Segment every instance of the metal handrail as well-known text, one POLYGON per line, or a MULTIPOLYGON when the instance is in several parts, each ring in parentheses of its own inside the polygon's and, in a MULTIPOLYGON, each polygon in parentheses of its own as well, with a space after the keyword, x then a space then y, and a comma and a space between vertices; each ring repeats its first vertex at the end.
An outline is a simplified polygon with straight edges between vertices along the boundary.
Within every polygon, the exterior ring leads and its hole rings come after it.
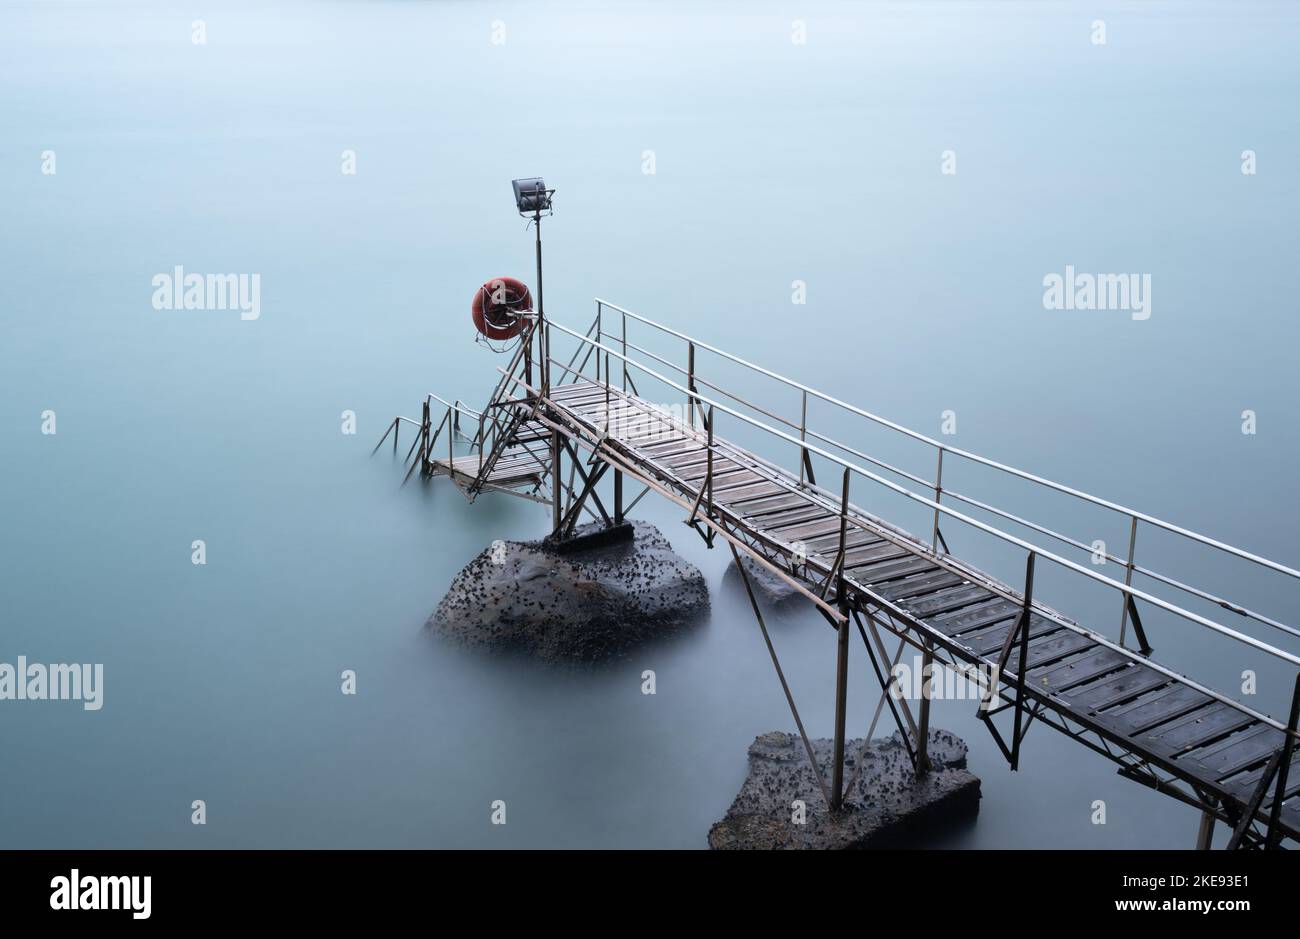
POLYGON ((1300 668, 1300 657, 1127 584, 1098 573, 1012 534, 1003 531, 908 489, 802 439, 791 435, 680 385, 638 361, 549 319, 550 326, 619 359, 695 400, 697 404, 711 406, 765 432, 795 444, 919 504, 1023 549, 1092 580, 1110 587, 1128 597, 1138 599, 1300 668))
POLYGON ((1300 580, 1300 571, 1159 518, 971 452, 946 444, 760 366, 598 297, 597 303, 691 344, 793 388, 945 452, 1066 494, 1162 529, 1300 580))

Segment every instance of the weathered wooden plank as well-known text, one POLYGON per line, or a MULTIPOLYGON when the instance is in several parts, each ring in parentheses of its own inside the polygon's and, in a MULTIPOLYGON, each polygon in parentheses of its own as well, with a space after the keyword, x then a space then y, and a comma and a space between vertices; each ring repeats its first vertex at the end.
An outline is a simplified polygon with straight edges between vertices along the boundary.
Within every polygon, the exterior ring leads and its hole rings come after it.
POLYGON ((759 496, 769 496, 787 492, 783 487, 771 482, 762 482, 730 491, 724 499, 719 499, 715 489, 715 502, 722 502, 729 506, 733 506, 748 498, 759 496))
POLYGON ((1169 683, 1169 677, 1146 666, 1134 664, 1116 674, 1104 677, 1097 681, 1068 690, 1065 695, 1071 706, 1085 712, 1100 710, 1116 705, 1169 683))
POLYGON ((873 540, 868 540, 846 551, 845 564, 846 569, 903 557, 912 553, 908 550, 893 543, 878 538, 873 540))
MULTIPOLYGON (((559 400, 563 400, 591 389, 599 389, 603 392, 605 384, 583 379, 568 383, 552 386, 550 390, 550 397, 559 400)), ((615 395, 621 394, 621 390, 612 390, 615 395)))
MULTIPOLYGON (((803 539, 806 553, 833 559, 838 555, 839 547, 838 528, 835 532, 812 539, 803 539)), ((849 529, 846 535, 845 542, 846 554, 853 549, 867 546, 877 543, 867 534, 849 529)))
MULTIPOLYGON (((1264 773, 1266 766, 1259 766, 1246 773, 1234 777, 1225 781, 1224 785, 1245 799, 1253 793, 1264 773)), ((1288 784, 1284 794, 1284 799, 1300 791, 1300 752, 1296 752, 1288 772, 1288 784)), ((1265 800, 1265 805, 1271 805, 1273 800, 1271 789, 1270 794, 1265 800)))
POLYGON ((742 473, 729 473, 721 478, 717 478, 715 473, 714 488, 715 496, 719 498, 725 498, 729 493, 754 484, 758 482, 771 482, 767 478, 746 468, 742 473))
POLYGON ((1254 718, 1220 702, 1215 701, 1181 718, 1142 734, 1140 742, 1156 754, 1169 755, 1193 749, 1254 722, 1254 718))
POLYGON ((933 617, 928 623, 948 635, 955 636, 974 632, 1019 614, 1023 604, 1013 602, 1000 597, 992 601, 973 607, 968 610, 960 610, 933 617))
POLYGON ((790 522, 778 525, 764 525, 768 531, 779 534, 784 540, 801 540, 808 544, 814 539, 833 534, 838 538, 841 522, 837 516, 831 515, 817 520, 790 522))
POLYGON ((1209 746, 1183 756, 1182 760, 1196 763, 1211 778, 1222 780, 1248 767, 1264 763, 1283 743, 1284 735, 1273 727, 1260 723, 1255 726, 1209 746))
MULTIPOLYGON (((968 632, 956 637, 959 642, 981 656, 994 655, 1000 651, 1008 634, 1015 625, 1020 613, 1020 608, 1016 607, 1010 617, 972 632, 968 632)), ((1040 616, 1031 616, 1029 636, 1031 641, 1038 637, 1049 634, 1063 627, 1040 616)))
MULTIPOLYGON (((1071 629, 1064 628, 1037 638, 1030 637, 1025 665, 1026 671, 1059 660, 1096 645, 1095 640, 1071 629)), ((1005 669, 1008 674, 1017 674, 1020 666, 1019 643, 1014 642, 1005 669)))
POLYGON ((641 446, 638 449, 654 460, 659 465, 664 465, 668 460, 688 454, 705 454, 708 446, 692 438, 683 436, 675 440, 641 446))
POLYGON ((613 432, 610 436, 626 445, 639 448, 666 443, 673 443, 683 439, 682 435, 669 425, 621 426, 616 424, 612 426, 613 432))
POLYGON ((1036 687, 1051 692, 1060 692, 1084 683, 1094 678, 1114 671, 1130 661, 1128 657, 1108 647, 1101 646, 1076 658, 1030 672, 1028 678, 1036 687))
MULTIPOLYGON (((733 477, 750 481, 761 478, 742 465, 726 459, 719 458, 715 460, 713 471, 713 481, 715 492, 724 485, 728 484, 733 477), (749 474, 744 477, 737 476, 742 473, 749 474)), ((685 481, 693 483, 702 482, 708 475, 707 468, 702 465, 698 467, 685 470, 673 469, 674 474, 685 481)))
MULTIPOLYGON (((693 446, 680 452, 671 452, 666 455, 656 455, 656 460, 660 465, 669 467, 675 470, 683 470, 702 465, 706 466, 708 461, 708 447, 693 446)), ((715 451, 715 461, 719 458, 715 451)))
POLYGON ((964 578, 947 570, 940 569, 934 572, 923 574, 917 577, 892 582, 880 590, 881 595, 895 602, 930 595, 945 588, 953 587, 964 583, 964 578))
MULTIPOLYGON (((878 544, 882 540, 873 533, 848 525, 845 539, 846 557, 850 550, 878 544)), ((838 526, 833 533, 805 540, 807 546, 810 553, 834 554, 838 551, 839 543, 838 526)))
POLYGON ((810 504, 805 497, 783 489, 773 496, 761 496, 744 499, 729 498, 728 503, 737 513, 749 518, 760 520, 771 514, 810 504))
POLYGON ((1144 696, 1132 702, 1095 715, 1096 719, 1126 736, 1131 737, 1170 721, 1193 710, 1203 707, 1214 699, 1182 683, 1175 683, 1151 696, 1144 696))
POLYGON ((836 517, 822 506, 811 503, 804 503, 793 508, 756 517, 747 512, 743 514, 757 527, 765 531, 771 531, 780 526, 792 523, 803 522, 809 522, 836 517))
POLYGON ((939 569, 929 559, 911 556, 902 559, 875 563, 856 567, 846 572, 856 581, 868 586, 878 585, 908 576, 939 569))
POLYGON ((968 584, 962 586, 956 586, 922 597, 913 597, 902 605, 917 618, 924 619, 952 610, 967 607, 994 596, 986 589, 978 585, 968 584))

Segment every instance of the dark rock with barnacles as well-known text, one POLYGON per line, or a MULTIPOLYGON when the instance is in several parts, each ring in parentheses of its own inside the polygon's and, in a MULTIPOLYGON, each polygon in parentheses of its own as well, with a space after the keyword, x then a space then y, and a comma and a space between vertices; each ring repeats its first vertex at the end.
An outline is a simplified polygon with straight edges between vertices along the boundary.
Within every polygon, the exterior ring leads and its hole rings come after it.
POLYGON ((631 521, 629 537, 607 538, 598 523, 578 527, 567 544, 549 540, 496 542, 459 571, 426 628, 464 647, 521 654, 552 663, 592 664, 619 659, 644 643, 681 633, 706 619, 711 605, 705 580, 699 569, 674 553, 667 539, 652 524, 631 521))
MULTIPOLYGON (((740 561, 755 597, 761 606, 777 610, 784 610, 798 606, 802 602, 807 602, 807 598, 786 580, 779 577, 747 554, 741 554, 740 561)), ((745 596, 745 587, 735 560, 731 560, 724 574, 724 582, 745 596)))
MULTIPOLYGON (((967 747, 963 741, 946 730, 931 730, 928 747, 932 770, 918 779, 900 734, 873 740, 864 752, 861 740, 846 741, 844 808, 834 816, 829 812, 800 736, 776 731, 758 736, 749 748, 749 775, 724 818, 710 829, 707 842, 713 849, 829 849, 909 846, 924 837, 977 815, 980 796, 980 780, 966 770, 967 747)), ((820 739, 811 741, 816 759, 830 777, 832 740, 820 739)))

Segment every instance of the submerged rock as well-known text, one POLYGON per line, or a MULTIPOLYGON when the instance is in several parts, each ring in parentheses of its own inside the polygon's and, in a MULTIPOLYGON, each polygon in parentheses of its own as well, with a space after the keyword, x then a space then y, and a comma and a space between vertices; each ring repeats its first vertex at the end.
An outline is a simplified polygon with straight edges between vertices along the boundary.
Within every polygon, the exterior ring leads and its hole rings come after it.
MULTIPOLYGON (((755 596, 761 606, 778 610, 783 610, 794 607, 808 600, 787 581, 779 577, 746 554, 741 554, 740 560, 755 596)), ((735 560, 731 560, 724 574, 724 582, 747 598, 745 587, 735 560)))
MULTIPOLYGON (((701 571, 673 552, 668 540, 651 524, 635 521, 632 540, 563 549, 548 540, 523 542, 501 541, 488 548, 457 574, 448 592, 426 624, 430 630, 465 647, 521 653, 547 662, 596 663, 620 658, 642 643, 680 633, 708 617, 709 594, 701 571)), ((576 528, 575 536, 589 535, 600 528, 598 522, 576 528)))
MULTIPOLYGON (((949 731, 931 730, 928 747, 933 769, 917 781, 907 750, 897 732, 892 737, 873 740, 863 756, 863 766, 851 789, 847 784, 863 751, 861 740, 846 741, 844 809, 833 817, 827 809, 800 736, 776 731, 758 736, 749 748, 749 775, 724 818, 710 829, 707 840, 712 849, 828 849, 903 846, 918 835, 978 813, 980 781, 965 769, 967 745, 949 731), (796 799, 804 803, 804 824, 794 822, 796 799)), ((812 740, 814 753, 821 767, 830 767, 832 740, 812 740)))

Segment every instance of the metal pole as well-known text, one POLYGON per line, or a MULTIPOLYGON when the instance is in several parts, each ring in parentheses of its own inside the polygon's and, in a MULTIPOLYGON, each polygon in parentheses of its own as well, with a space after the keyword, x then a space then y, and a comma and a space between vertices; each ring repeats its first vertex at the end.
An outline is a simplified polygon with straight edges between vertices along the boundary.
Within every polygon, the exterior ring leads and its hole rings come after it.
POLYGON ((849 626, 847 602, 841 593, 840 611, 846 617, 839 625, 837 649, 835 715, 832 765, 831 810, 835 813, 842 808, 843 798, 843 778, 845 747, 845 735, 847 692, 847 674, 849 639, 849 626))
POLYGON ((1017 671, 1017 696, 1014 714, 1012 750, 1010 765, 1012 771, 1018 770, 1018 758, 1021 735, 1022 719, 1027 683, 1026 669, 1028 658, 1028 639, 1031 628, 1032 601, 1036 552, 1030 552, 1027 559, 1023 609, 1019 621, 1019 661, 1017 671))
POLYGON ((695 346, 692 341, 688 346, 688 377, 687 386, 690 393, 687 397, 689 426, 694 429, 695 423, 695 398, 693 394, 696 390, 694 378, 695 372, 695 346))
POLYGON ((1266 840, 1266 847, 1271 849, 1277 846, 1281 839, 1280 820, 1280 813, 1287 789, 1289 770, 1294 751, 1298 723, 1300 723, 1300 673, 1296 680, 1288 723, 1277 774, 1277 781, 1266 840))
POLYGON ((561 436, 559 430, 553 430, 551 444, 552 458, 552 468, 553 531, 557 533, 561 526, 561 489, 562 485, 560 461, 561 457, 561 436))
POLYGON ((823 775, 818 765, 815 755, 783 671, 766 627, 759 605, 735 544, 728 539, 728 545, 733 555, 733 559, 761 630, 767 648, 805 748, 806 753, 822 794, 828 805, 833 806, 833 802, 827 790, 823 775))
MULTIPOLYGON (((544 325, 544 303, 542 261, 542 244, 540 230, 541 209, 535 211, 534 219, 536 234, 536 256, 538 299, 538 317, 537 322, 539 326, 544 325)), ((544 334, 540 365, 539 366, 543 397, 549 395, 550 383, 549 352, 549 340, 544 334)))
POLYGON ((919 716, 917 733, 916 760, 916 774, 919 778, 930 770, 928 755, 928 741, 930 710, 932 692, 931 685, 933 678, 933 644, 927 640, 923 656, 921 692, 922 696, 919 706, 919 716))
MULTIPOLYGON (((707 433, 707 468, 706 475, 708 496, 707 501, 706 518, 713 519, 713 485, 714 409, 712 404, 709 409, 707 433)), ((712 547, 712 531, 706 540, 710 548, 712 547)))
MULTIPOLYGON (((602 329, 602 303, 599 299, 596 301, 597 307, 596 330, 596 349, 599 350, 599 348, 603 340, 602 329)), ((597 351, 595 356, 596 362, 596 378, 598 385, 601 380, 601 357, 599 351, 597 351)))
MULTIPOLYGON (((422 441, 420 455, 421 464, 426 464, 432 458, 429 449, 430 423, 431 422, 430 411, 430 401, 426 396, 423 407, 421 434, 422 441)), ((421 465, 421 476, 426 475, 427 465, 421 465)))
POLYGON ((620 525, 624 522, 623 507, 623 474, 621 470, 615 469, 614 481, 613 485, 614 491, 614 525, 620 525))
POLYGON ((840 526, 839 551, 836 563, 838 571, 837 594, 841 614, 845 617, 840 624, 838 635, 836 673, 836 690, 832 777, 832 811, 837 811, 842 807, 843 793, 843 777, 847 691, 847 673, 849 638, 848 605, 844 576, 844 562, 850 480, 850 474, 848 468, 844 471, 840 526))
MULTIPOLYGON (((605 399, 605 409, 603 425, 603 434, 608 437, 610 434, 611 415, 610 414, 611 408, 609 362, 609 352, 605 353, 605 381, 604 385, 605 399)), ((599 352, 597 356, 599 360, 599 352)))
POLYGON ((528 324, 524 340, 524 357, 525 383, 528 390, 526 393, 531 398, 533 394, 532 389, 533 385, 532 370, 532 349, 533 337, 536 327, 538 321, 534 320, 528 324))
POLYGON ((627 317, 625 312, 621 317, 622 321, 622 389, 625 394, 627 390, 628 373, 627 368, 627 317))
MULTIPOLYGON (((1135 543, 1136 539, 1138 519, 1135 515, 1131 517, 1131 524, 1128 555, 1126 565, 1125 586, 1131 586, 1134 568, 1135 543)), ((1121 628, 1119 636, 1119 644, 1122 648, 1125 644, 1126 629, 1129 611, 1130 601, 1129 594, 1121 594, 1122 608, 1121 628)))
MULTIPOLYGON (((800 439, 802 445, 806 440, 807 406, 807 393, 805 390, 802 394, 802 406, 800 428, 800 439)), ((800 451, 799 463, 800 481, 801 487, 805 480, 805 463, 808 459, 807 450, 801 446, 800 451)))
POLYGON ((1216 819, 1214 815, 1208 811, 1202 813, 1196 844, 1196 850, 1210 850, 1212 843, 1213 831, 1216 819))
POLYGON ((941 500, 942 486, 942 477, 944 449, 941 445, 938 449, 938 458, 934 488, 936 506, 934 512, 932 538, 932 548, 937 554, 939 531, 939 521, 940 513, 939 504, 941 500))

